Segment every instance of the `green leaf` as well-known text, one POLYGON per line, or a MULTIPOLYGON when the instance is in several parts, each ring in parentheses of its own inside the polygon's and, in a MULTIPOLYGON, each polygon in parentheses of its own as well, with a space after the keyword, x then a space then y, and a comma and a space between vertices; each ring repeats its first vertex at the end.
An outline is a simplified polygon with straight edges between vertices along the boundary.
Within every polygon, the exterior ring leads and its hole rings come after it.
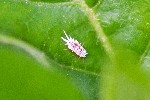
POLYGON ((71 100, 69 99, 79 100, 79 99, 83 100, 83 97, 80 92, 79 92, 72 86, 70 81, 68 81, 66 77, 60 74, 53 72, 51 68, 52 66, 54 67, 59 66, 55 64, 50 62, 48 62, 52 64, 49 66, 47 66, 46 60, 42 62, 45 56, 38 58, 40 59, 41 58, 41 62, 37 62, 39 61, 33 58, 37 57, 42 56, 41 52, 35 50, 35 49, 28 46, 24 44, 20 41, 14 40, 8 37, 1 36, 1 40, 4 44, 3 43, 0 47, 0 59, 1 65, 0 76, 0 84, 1 88, 0 93, 0 99, 3 100, 17 100, 21 99, 26 100, 31 100, 35 99, 39 100, 43 99, 64 100, 71 100), (14 44, 20 44, 22 43, 22 45, 19 45, 25 48, 18 47, 20 46, 14 44), (32 52, 32 55, 28 54, 32 52), (33 53, 37 53, 34 56, 33 53), (8 43, 5 45, 6 41, 8 43))
MULTIPOLYGON (((69 86, 75 88, 77 93, 81 93, 84 97, 84 99, 91 100, 96 100, 100 99, 109 100, 146 100, 150 99, 150 83, 149 85, 150 77, 149 72, 150 62, 150 15, 150 0, 120 0, 122 1, 114 0, 63 0, 0 0, 0 39, 1 51, 4 52, 2 57, 15 58, 13 62, 15 62, 16 66, 11 66, 12 70, 18 75, 25 78, 31 84, 32 77, 27 76, 30 72, 38 73, 39 78, 32 79, 42 83, 36 84, 37 87, 48 86, 48 83, 45 83, 44 79, 48 80, 50 76, 56 76, 54 74, 62 75, 62 77, 67 77, 71 84, 67 83, 61 78, 50 77, 56 81, 57 80, 65 84, 69 84, 69 86), (88 52, 88 56, 82 59, 68 49, 61 37, 65 37, 65 36, 64 31, 73 38, 78 40, 88 52), (15 71, 22 63, 22 61, 27 61, 31 61, 27 68, 24 66, 21 72, 15 71), (9 45, 13 45, 10 49, 6 49, 9 45), (31 67, 32 64, 36 64, 34 68, 31 67), (40 68, 47 68, 45 69, 37 70, 40 68), (27 74, 22 74, 22 72, 26 72, 27 74), (22 54, 23 51, 28 52, 22 54), (20 57, 24 58, 20 61, 20 57), (43 77, 41 73, 45 74, 43 77), (54 75, 47 75, 53 73, 54 75), (19 51, 15 48, 19 48, 19 51)), ((54 93, 48 89, 52 87, 36 90, 32 84, 28 89, 36 91, 32 97, 33 99, 38 98, 45 99, 37 94, 42 92, 44 96, 52 97, 44 90, 54 93)), ((7 72, 8 67, 13 64, 7 59, 1 59, 5 63, 4 72, 9 76, 5 79, 8 81, 11 79, 8 77, 13 75, 9 72, 7 72)), ((27 85, 26 81, 17 81, 17 75, 12 78, 16 79, 17 85, 22 84, 27 85)), ((14 91, 25 91, 24 88, 16 87, 14 91)), ((9 88, 13 88, 15 81, 9 82, 9 88)), ((75 92, 69 92, 70 94, 80 98, 80 95, 74 95, 75 92)), ((66 87, 59 87, 63 90, 59 92, 56 88, 56 92, 61 93, 66 87)), ((22 96, 26 97, 30 94, 22 94, 22 96)), ((20 95, 15 95, 16 100, 20 95)), ((0 91, 1 93, 5 93, 5 91, 0 91)), ((1 89, 5 89, 4 85, 1 89)), ((67 91, 70 91, 69 87, 67 91)))

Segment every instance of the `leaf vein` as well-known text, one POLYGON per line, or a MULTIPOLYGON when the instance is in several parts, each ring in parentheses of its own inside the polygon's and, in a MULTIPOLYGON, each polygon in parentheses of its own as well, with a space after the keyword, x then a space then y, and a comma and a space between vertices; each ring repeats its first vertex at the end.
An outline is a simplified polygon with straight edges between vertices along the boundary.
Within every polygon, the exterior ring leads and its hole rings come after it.
POLYGON ((148 58, 146 56, 148 53, 150 49, 150 41, 149 41, 147 46, 144 52, 140 58, 140 64, 144 64, 143 63, 145 59, 146 58, 148 58))
POLYGON ((80 5, 81 5, 81 7, 85 13, 86 13, 89 20, 91 24, 95 30, 97 34, 97 36, 101 43, 102 43, 105 50, 107 54, 110 58, 111 59, 113 60, 114 58, 114 53, 112 48, 107 37, 104 33, 102 27, 101 28, 99 21, 98 23, 98 19, 94 13, 94 11, 90 8, 88 6, 85 2, 84 0, 74 0, 74 2, 80 5))

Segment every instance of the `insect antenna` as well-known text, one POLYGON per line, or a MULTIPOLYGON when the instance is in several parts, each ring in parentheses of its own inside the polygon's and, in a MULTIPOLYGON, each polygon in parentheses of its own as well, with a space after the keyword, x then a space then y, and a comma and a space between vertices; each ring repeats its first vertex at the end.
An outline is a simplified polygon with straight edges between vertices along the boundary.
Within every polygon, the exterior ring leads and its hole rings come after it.
POLYGON ((62 37, 60 38, 66 42, 68 42, 68 40, 67 40, 62 37))
POLYGON ((69 40, 69 38, 65 31, 63 30, 67 39, 69 40))

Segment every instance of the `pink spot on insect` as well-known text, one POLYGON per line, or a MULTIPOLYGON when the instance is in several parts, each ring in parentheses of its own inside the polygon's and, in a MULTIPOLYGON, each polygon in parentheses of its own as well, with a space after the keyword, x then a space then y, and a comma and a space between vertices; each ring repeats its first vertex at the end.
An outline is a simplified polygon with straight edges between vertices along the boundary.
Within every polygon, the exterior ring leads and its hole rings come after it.
POLYGON ((88 54, 81 44, 82 43, 80 43, 76 40, 67 35, 65 31, 64 32, 64 33, 67 39, 66 39, 62 37, 61 37, 64 42, 65 40, 66 44, 64 45, 67 45, 70 50, 75 53, 80 57, 86 57, 87 53, 88 54))

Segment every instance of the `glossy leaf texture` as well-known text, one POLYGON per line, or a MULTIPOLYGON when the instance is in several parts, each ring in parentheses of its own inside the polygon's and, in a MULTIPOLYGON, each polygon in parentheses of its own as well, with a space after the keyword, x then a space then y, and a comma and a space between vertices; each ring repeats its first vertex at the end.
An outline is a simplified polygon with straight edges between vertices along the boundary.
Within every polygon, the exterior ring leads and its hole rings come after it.
POLYGON ((150 99, 150 69, 149 71, 150 63, 150 13, 149 0, 98 0, 23 0, 0 0, 0 44, 1 66, 0 87, 1 85, 0 95, 6 98, 9 91, 10 95, 8 99, 12 98, 16 100, 21 98, 25 99, 30 98, 35 99, 56 98, 50 93, 58 93, 57 98, 66 100, 72 97, 76 99, 97 100, 142 100, 140 99, 146 100, 150 99), (83 58, 79 57, 68 49, 61 37, 65 37, 65 36, 64 31, 73 38, 79 41, 87 51, 88 53, 87 57, 83 58), (10 87, 10 91, 6 89, 10 87), (26 93, 29 89, 30 93, 26 93), (61 86, 57 88, 54 86, 61 86))

